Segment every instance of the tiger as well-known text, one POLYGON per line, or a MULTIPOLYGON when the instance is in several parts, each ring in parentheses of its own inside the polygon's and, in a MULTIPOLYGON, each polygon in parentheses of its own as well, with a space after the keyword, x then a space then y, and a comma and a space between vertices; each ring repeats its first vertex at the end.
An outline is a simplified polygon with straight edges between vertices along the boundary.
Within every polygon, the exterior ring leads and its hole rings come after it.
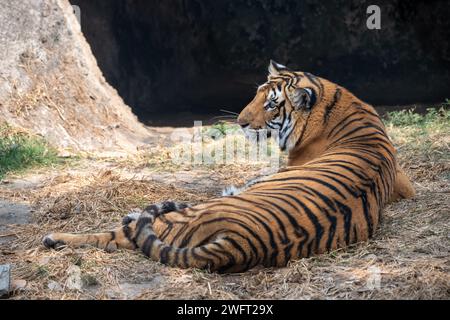
POLYGON ((77 247, 89 245, 110 251, 121 249, 139 250, 152 260, 172 267, 205 269, 211 272, 228 273, 244 272, 255 267, 284 267, 292 260, 333 251, 371 238, 382 220, 382 210, 390 202, 413 197, 415 192, 411 182, 397 162, 395 149, 378 114, 372 106, 362 101, 341 86, 307 72, 293 71, 287 67, 271 60, 269 64, 267 82, 258 87, 255 97, 239 114, 237 121, 245 132, 277 129, 279 147, 288 153, 287 166, 275 173, 250 181, 244 188, 231 188, 221 196, 193 205, 171 201, 152 204, 141 211, 134 211, 125 216, 120 226, 113 231, 89 234, 54 233, 44 237, 42 241, 46 248, 77 247))

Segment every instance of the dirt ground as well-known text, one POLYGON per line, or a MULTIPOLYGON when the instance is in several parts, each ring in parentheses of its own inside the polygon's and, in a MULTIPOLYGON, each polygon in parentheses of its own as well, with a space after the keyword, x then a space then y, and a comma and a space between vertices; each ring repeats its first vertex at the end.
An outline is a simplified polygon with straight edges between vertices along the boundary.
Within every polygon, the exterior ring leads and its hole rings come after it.
POLYGON ((423 149, 419 140, 419 147, 410 149, 411 140, 404 138, 405 130, 390 127, 390 133, 399 149, 399 160, 412 179, 417 190, 417 198, 388 205, 384 212, 384 220, 373 240, 327 254, 290 262, 289 267, 278 269, 255 269, 242 274, 220 275, 198 270, 185 270, 169 267, 150 261, 138 252, 121 250, 110 254, 94 248, 73 249, 67 247, 60 251, 49 251, 40 244, 42 236, 52 231, 91 232, 115 227, 129 210, 162 200, 173 199, 195 203, 218 195, 223 186, 242 183, 258 173, 263 165, 225 165, 193 168, 173 166, 168 159, 168 150, 163 146, 156 147, 140 156, 129 158, 84 158, 56 168, 34 170, 25 175, 11 176, 0 184, 0 224, 9 224, 0 231, 0 264, 12 264, 13 288, 12 299, 355 299, 450 299, 450 189, 449 134, 441 135, 433 142, 438 147, 423 149), (14 211, 18 216, 12 225, 6 212, 14 211))
POLYGON ((70 159, 65 165, 29 171, 25 174, 9 176, 0 182, 0 264, 11 264, 13 285, 12 299, 263 299, 271 298, 284 299, 397 299, 450 299, 450 130, 425 138, 413 130, 390 127, 390 133, 399 149, 400 161, 413 180, 417 191, 416 199, 395 203, 386 208, 383 222, 373 240, 327 254, 291 262, 288 267, 279 269, 256 269, 243 274, 219 275, 197 270, 183 270, 164 266, 148 260, 141 253, 122 250, 112 253, 90 248, 48 251, 39 243, 45 234, 56 231, 87 232, 110 229, 118 225, 124 215, 134 208, 141 208, 147 204, 170 199, 195 203, 218 195, 223 186, 242 183, 264 170, 264 164, 244 164, 191 167, 172 164, 167 144, 170 131, 165 128, 149 128, 142 125, 112 87, 107 84, 89 47, 68 1, 4 1, 1 12, 0 53, 0 121, 38 133, 60 148, 63 156, 81 153, 81 158, 70 159), (148 149, 143 148, 137 156, 129 157, 115 149, 133 152, 144 145, 151 145, 148 149), (103 155, 115 158, 100 158, 100 148, 103 155))

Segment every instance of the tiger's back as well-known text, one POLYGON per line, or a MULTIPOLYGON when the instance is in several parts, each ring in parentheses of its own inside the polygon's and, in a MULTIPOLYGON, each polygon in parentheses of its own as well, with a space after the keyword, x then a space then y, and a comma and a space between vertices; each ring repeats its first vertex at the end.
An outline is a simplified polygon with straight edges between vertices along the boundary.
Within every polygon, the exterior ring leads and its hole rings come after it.
POLYGON ((239 194, 213 199, 192 207, 179 206, 173 202, 149 206, 141 215, 128 217, 121 228, 111 233, 102 233, 88 238, 81 235, 53 234, 44 239, 44 244, 53 248, 58 241, 70 244, 91 243, 95 240, 97 246, 109 247, 138 248, 153 260, 174 266, 203 268, 221 272, 241 272, 260 264, 266 266, 285 266, 289 260, 329 251, 371 238, 379 224, 383 207, 391 200, 394 194, 411 196, 415 193, 409 181, 396 163, 395 150, 376 111, 340 86, 307 73, 290 71, 286 67, 270 62, 268 82, 259 87, 256 96, 241 113, 238 120, 244 130, 259 130, 267 128, 277 130, 280 148, 289 152, 289 163, 285 170, 257 181, 239 194))
MULTIPOLYGON (((366 240, 372 236, 378 225, 381 217, 381 210, 388 200, 393 188, 395 177, 395 162, 394 151, 383 131, 379 119, 373 109, 361 106, 360 111, 347 119, 349 122, 367 112, 373 119, 373 126, 367 126, 367 119, 360 123, 352 122, 353 126, 345 127, 339 132, 349 140, 347 147, 340 145, 330 149, 319 158, 307 163, 273 175, 258 183, 236 196, 214 199, 194 207, 167 214, 154 222, 155 234, 165 243, 178 248, 200 248, 206 244, 218 243, 210 247, 228 246, 238 256, 233 259, 240 262, 223 270, 209 250, 202 250, 197 257, 187 257, 197 260, 198 267, 221 271, 243 271, 259 264, 266 266, 285 266, 290 259, 308 256, 333 250, 357 242, 366 240), (354 137, 362 135, 373 136, 371 140, 374 145, 367 149, 367 140, 363 145, 354 137)), ((174 252, 173 263, 180 261, 174 252)), ((183 261, 189 267, 194 261, 183 261)), ((171 263, 170 259, 161 259, 165 263, 171 263)))

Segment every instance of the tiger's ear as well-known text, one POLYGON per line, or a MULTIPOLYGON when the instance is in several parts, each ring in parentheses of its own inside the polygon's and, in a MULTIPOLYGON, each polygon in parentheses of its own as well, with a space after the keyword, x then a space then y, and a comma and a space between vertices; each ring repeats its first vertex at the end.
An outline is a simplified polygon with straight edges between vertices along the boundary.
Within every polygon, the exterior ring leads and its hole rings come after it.
POLYGON ((287 67, 272 60, 270 60, 269 67, 268 66, 269 76, 278 76, 282 70, 286 70, 288 69, 287 67))
POLYGON ((298 88, 294 89, 292 93, 290 93, 289 97, 292 104, 295 110, 302 110, 300 109, 308 110, 312 109, 316 102, 316 95, 315 91, 311 88, 305 87, 307 88, 298 88))

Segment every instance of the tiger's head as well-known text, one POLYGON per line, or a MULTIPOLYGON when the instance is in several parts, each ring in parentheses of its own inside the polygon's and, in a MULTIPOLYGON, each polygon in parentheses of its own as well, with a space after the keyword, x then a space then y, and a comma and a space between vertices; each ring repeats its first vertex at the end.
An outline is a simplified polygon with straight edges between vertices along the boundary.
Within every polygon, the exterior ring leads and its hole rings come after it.
POLYGON ((269 66, 268 82, 258 87, 256 95, 252 101, 242 110, 238 118, 238 122, 247 134, 251 130, 271 132, 277 132, 280 149, 290 152, 308 144, 324 135, 324 129, 327 125, 328 119, 326 107, 331 101, 339 99, 341 94, 341 89, 327 80, 314 76, 306 72, 293 72, 286 67, 271 60, 269 66), (339 97, 335 96, 337 91, 339 97))

